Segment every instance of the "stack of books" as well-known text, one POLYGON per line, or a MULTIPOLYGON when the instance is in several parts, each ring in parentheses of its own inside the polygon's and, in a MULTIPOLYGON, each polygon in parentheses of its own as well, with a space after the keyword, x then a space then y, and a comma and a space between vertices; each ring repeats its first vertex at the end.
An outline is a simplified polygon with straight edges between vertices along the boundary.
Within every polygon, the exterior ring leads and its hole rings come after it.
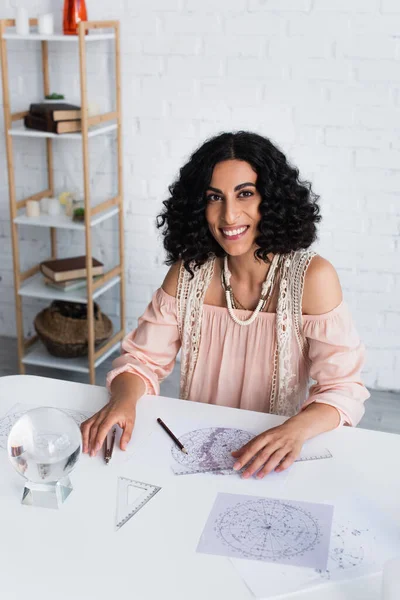
POLYGON ((24 123, 26 128, 59 134, 77 132, 81 131, 81 111, 80 107, 66 103, 57 103, 46 102, 42 103, 30 104, 29 114, 24 117, 24 123))
MULTIPOLYGON (((40 264, 40 268, 46 284, 58 290, 67 292, 81 288, 86 286, 86 256, 79 256, 64 259, 60 259, 45 261, 40 264)), ((104 271, 104 264, 92 257, 92 273, 94 277, 94 281, 100 278, 104 271)))

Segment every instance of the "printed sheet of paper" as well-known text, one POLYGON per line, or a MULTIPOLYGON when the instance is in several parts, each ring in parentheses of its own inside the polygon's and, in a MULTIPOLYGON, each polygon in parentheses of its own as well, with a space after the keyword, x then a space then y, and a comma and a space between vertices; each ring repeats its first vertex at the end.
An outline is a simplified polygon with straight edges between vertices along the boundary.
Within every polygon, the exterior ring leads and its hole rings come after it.
MULTIPOLYGON (((231 479, 241 479, 241 472, 233 470, 234 461, 229 448, 223 448, 218 443, 214 452, 209 451, 209 457, 216 461, 221 458, 222 462, 213 462, 207 459, 207 464, 202 463, 202 467, 206 466, 207 468, 197 468, 195 459, 189 469, 179 461, 185 461, 190 455, 185 455, 171 440, 164 430, 155 422, 152 433, 140 445, 134 455, 128 458, 130 467, 135 469, 135 477, 144 480, 149 477, 152 481, 157 481, 162 485, 166 485, 166 480, 181 474, 187 477, 180 477, 183 485, 185 479, 194 478, 198 479, 210 477, 217 479, 221 477, 231 479), (178 461, 173 457, 178 455, 178 461)), ((280 473, 274 472, 259 481, 254 478, 243 480, 243 483, 255 483, 268 493, 273 490, 278 491, 286 482, 289 475, 289 469, 280 473)), ((181 427, 171 419, 165 419, 166 424, 181 441, 185 433, 193 427, 193 423, 185 424, 181 427)), ((255 434, 246 432, 250 439, 255 434)), ((213 429, 208 426, 202 429, 213 429)), ((236 445, 231 449, 237 449, 236 445)))
POLYGON ((141 456, 146 457, 146 464, 159 469, 167 471, 176 475, 188 475, 192 474, 205 475, 239 475, 233 468, 235 461, 230 452, 237 449, 254 437, 254 433, 232 428, 216 427, 203 427, 196 430, 192 423, 175 422, 171 419, 164 419, 167 425, 184 445, 188 454, 181 451, 156 421, 153 430, 136 454, 136 458, 139 462, 141 456))
MULTIPOLYGON (((226 476, 241 476, 245 468, 239 471, 233 469, 236 459, 232 456, 231 452, 240 448, 256 436, 255 432, 234 428, 222 427, 204 427, 195 429, 185 428, 185 433, 179 435, 179 439, 187 451, 186 455, 174 444, 170 444, 171 462, 171 469, 175 475, 199 475, 204 474, 226 476)), ((288 470, 280 473, 272 472, 268 476, 269 480, 275 479, 283 483, 288 475, 288 470)))
POLYGON ((239 429, 220 427, 210 427, 190 431, 181 436, 180 440, 187 451, 187 454, 183 453, 175 444, 171 446, 171 452, 173 460, 172 467, 173 472, 177 475, 200 473, 218 473, 223 475, 234 474, 233 466, 236 461, 232 456, 231 452, 240 448, 248 442, 254 437, 253 433, 239 429))
MULTIPOLYGON (((223 427, 209 427, 188 431, 179 437, 188 454, 183 453, 175 444, 171 448, 173 460, 172 469, 176 475, 183 475, 199 473, 218 473, 223 475, 234 474, 233 466, 236 461, 232 456, 231 452, 240 448, 253 439, 256 434, 246 430, 223 427)), ((330 452, 324 447, 316 443, 312 444, 305 443, 298 460, 308 460, 320 456, 331 456, 330 452)))
POLYGON ((339 581, 354 579, 379 572, 386 561, 400 555, 400 531, 378 508, 367 505, 363 499, 357 498, 353 501, 346 501, 335 502, 334 514, 327 565, 326 569, 315 569, 277 564, 264 564, 251 560, 243 560, 231 559, 232 564, 256 598, 277 598, 297 591, 304 590, 339 581))
MULTIPOLYGON (((242 471, 233 471, 233 465, 237 461, 232 457, 231 452, 240 448, 255 436, 258 432, 231 427, 227 427, 221 424, 221 418, 214 423, 204 420, 196 423, 188 419, 161 415, 162 419, 184 446, 188 453, 184 453, 175 445, 167 434, 156 421, 147 439, 141 445, 134 455, 138 465, 144 456, 146 464, 157 476, 166 470, 177 475, 192 475, 241 476, 242 471)), ((270 482, 274 481, 284 483, 288 477, 291 469, 288 469, 280 473, 272 472, 264 480, 270 482)), ((325 446, 319 443, 311 448, 313 456, 325 450, 325 446)), ((306 448, 306 454, 311 453, 306 448)), ((126 459, 132 461, 131 456, 126 459)), ((144 478, 147 473, 143 473, 144 478)))
MULTIPOLYGON (((27 411, 40 406, 41 405, 32 405, 20 403, 16 403, 3 417, 0 418, 0 448, 5 450, 7 447, 7 442, 8 436, 15 422, 27 411)), ((94 413, 62 407, 61 409, 74 419, 78 426, 87 419, 94 413)))
POLYGON ((275 563, 325 570, 327 565, 333 513, 333 506, 329 505, 235 494, 219 493, 209 516, 197 548, 197 552, 275 563))

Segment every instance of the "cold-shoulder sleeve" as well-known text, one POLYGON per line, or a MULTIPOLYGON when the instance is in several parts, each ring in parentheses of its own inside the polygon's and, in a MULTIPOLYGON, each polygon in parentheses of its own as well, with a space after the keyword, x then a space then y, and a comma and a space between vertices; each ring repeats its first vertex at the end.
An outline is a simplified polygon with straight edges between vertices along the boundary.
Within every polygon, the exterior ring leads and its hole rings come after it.
POLYGON ((143 316, 138 321, 138 327, 124 338, 121 349, 121 356, 113 361, 113 369, 107 374, 107 388, 110 389, 111 383, 116 376, 124 372, 136 374, 143 380, 146 386, 146 394, 158 395, 160 390, 160 382, 166 378, 173 370, 177 354, 181 345, 176 316, 176 299, 167 294, 160 288, 155 293, 143 316))
POLYGON ((324 315, 303 315, 303 330, 309 344, 310 376, 315 382, 310 389, 310 396, 303 408, 313 402, 323 403, 333 406, 338 410, 341 417, 341 422, 354 426, 358 424, 364 413, 364 402, 370 395, 361 380, 361 372, 364 362, 364 347, 361 343, 353 322, 350 312, 346 304, 342 302, 337 308, 324 315))

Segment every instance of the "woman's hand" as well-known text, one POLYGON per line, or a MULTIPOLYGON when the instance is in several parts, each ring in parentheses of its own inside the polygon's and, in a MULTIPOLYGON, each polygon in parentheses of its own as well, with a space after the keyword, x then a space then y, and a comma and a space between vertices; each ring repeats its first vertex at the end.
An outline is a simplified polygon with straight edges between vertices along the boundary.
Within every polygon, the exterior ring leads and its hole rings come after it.
POLYGON ((111 398, 108 404, 81 425, 82 436, 83 440, 83 452, 95 456, 102 446, 106 436, 111 428, 117 424, 123 429, 123 435, 121 436, 120 445, 121 450, 125 450, 128 443, 131 437, 135 421, 137 400, 145 393, 146 389, 144 381, 136 375, 128 372, 125 372, 115 377, 111 384, 111 398))
POLYGON ((299 456, 303 443, 308 439, 302 427, 290 420, 281 425, 270 429, 257 436, 240 449, 231 453, 237 460, 233 468, 238 471, 254 459, 243 473, 243 478, 248 478, 258 471, 256 477, 260 479, 274 470, 280 472, 288 468, 295 460, 299 456))
POLYGON ((123 429, 123 433, 121 437, 120 444, 121 450, 125 450, 127 445, 130 440, 135 422, 136 410, 136 402, 130 397, 125 396, 113 399, 97 413, 80 425, 81 427, 83 442, 83 452, 95 456, 102 446, 107 435, 111 428, 117 424, 123 429))
POLYGON ((299 455, 303 444, 306 440, 333 429, 339 426, 341 419, 339 411, 335 407, 322 403, 312 402, 296 415, 290 418, 282 425, 272 428, 257 436, 240 449, 231 453, 237 460, 233 468, 239 470, 246 465, 254 458, 252 462, 244 472, 243 477, 248 478, 258 471, 257 478, 262 478, 273 470, 280 472, 290 467, 299 455))

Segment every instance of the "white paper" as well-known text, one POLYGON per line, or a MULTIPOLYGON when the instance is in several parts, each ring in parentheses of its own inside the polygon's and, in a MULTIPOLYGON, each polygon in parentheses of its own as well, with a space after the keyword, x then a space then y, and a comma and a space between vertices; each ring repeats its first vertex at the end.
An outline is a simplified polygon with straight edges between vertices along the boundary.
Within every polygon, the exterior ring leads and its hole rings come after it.
POLYGON ((382 600, 399 600, 400 596, 400 557, 389 561, 385 564, 383 569, 382 586, 382 600))
POLYGON ((335 508, 330 542, 328 564, 325 570, 300 567, 259 563, 255 561, 232 559, 232 563, 256 598, 275 598, 317 586, 373 574, 379 572, 386 561, 400 554, 400 530, 375 507, 369 506, 362 498, 347 502, 343 501, 335 502, 335 508))
POLYGON ((184 446, 188 454, 183 453, 174 443, 171 447, 172 463, 172 469, 174 473, 178 475, 187 474, 204 473, 235 474, 233 467, 236 461, 231 454, 232 451, 239 449, 247 443, 254 437, 253 433, 244 430, 224 427, 209 427, 189 431, 180 437, 180 441, 184 446))
MULTIPOLYGON (((186 455, 175 445, 171 445, 172 463, 172 470, 177 475, 208 473, 227 475, 235 474, 233 467, 236 460, 230 453, 234 450, 238 450, 256 436, 255 432, 232 428, 222 427, 203 427, 187 431, 178 438, 187 451, 186 455)), ((328 449, 315 440, 304 443, 301 453, 296 462, 300 461, 315 460, 321 458, 329 458, 333 457, 328 449)), ((277 475, 272 471, 268 476, 277 475)), ((241 471, 245 470, 245 466, 241 471)))
MULTIPOLYGON (((155 420, 153 428, 148 430, 149 438, 142 443, 133 456, 138 464, 142 456, 150 470, 158 475, 168 472, 178 475, 198 477, 207 476, 223 476, 240 477, 243 471, 233 471, 233 466, 236 461, 231 454, 231 450, 236 450, 261 432, 225 427, 220 417, 214 421, 202 419, 196 422, 178 417, 160 415, 166 424, 188 451, 187 455, 178 448, 160 425, 155 420)), ((274 471, 259 481, 274 482, 281 484, 285 483, 291 472, 292 467, 280 473, 274 471)), ((317 442, 310 447, 307 442, 305 446, 305 455, 325 452, 325 447, 317 442)), ((127 456, 127 460, 132 461, 132 457, 127 456)))
POLYGON ((212 508, 198 545, 197 552, 214 554, 258 561, 304 566, 324 570, 327 565, 333 510, 333 506, 326 504, 320 504, 237 494, 219 493, 212 508))
MULTIPOLYGON (((196 427, 195 423, 180 423, 172 426, 169 422, 167 424, 187 450, 187 454, 183 453, 170 439, 164 431, 163 435, 164 441, 169 440, 169 468, 176 475, 188 475, 199 476, 203 475, 224 476, 233 476, 240 477, 246 467, 238 471, 233 469, 236 460, 231 454, 232 450, 237 450, 257 435, 254 431, 245 430, 220 426, 210 426, 206 423, 196 427)), ((288 470, 280 473, 272 472, 267 476, 268 480, 275 479, 283 483, 288 475, 288 470)))

